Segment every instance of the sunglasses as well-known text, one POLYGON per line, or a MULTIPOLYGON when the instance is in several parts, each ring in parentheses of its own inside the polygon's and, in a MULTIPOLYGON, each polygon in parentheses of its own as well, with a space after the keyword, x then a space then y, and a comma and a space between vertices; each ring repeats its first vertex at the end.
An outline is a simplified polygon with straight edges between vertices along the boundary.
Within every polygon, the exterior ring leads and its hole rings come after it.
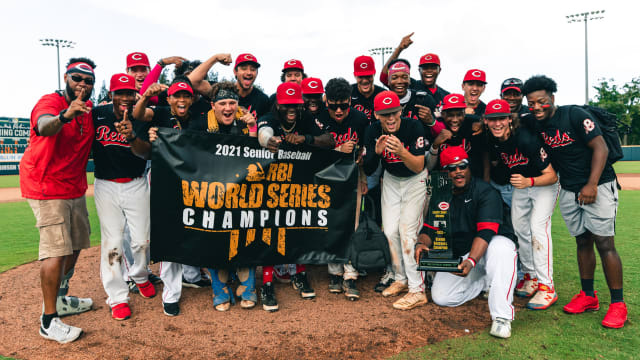
POLYGON ((79 83, 83 81, 84 81, 86 85, 93 85, 94 83, 94 79, 92 78, 85 78, 78 75, 71 75, 71 79, 75 82, 79 83))
POLYGON ((470 165, 466 162, 463 162, 463 163, 455 165, 453 164, 445 166, 444 169, 445 170, 449 172, 452 172, 458 169, 462 171, 467 169, 469 166, 470 165))
POLYGON ((335 104, 328 103, 327 105, 329 109, 334 110, 334 111, 340 109, 344 111, 350 107, 350 104, 348 103, 339 103, 341 104, 333 103, 335 104))

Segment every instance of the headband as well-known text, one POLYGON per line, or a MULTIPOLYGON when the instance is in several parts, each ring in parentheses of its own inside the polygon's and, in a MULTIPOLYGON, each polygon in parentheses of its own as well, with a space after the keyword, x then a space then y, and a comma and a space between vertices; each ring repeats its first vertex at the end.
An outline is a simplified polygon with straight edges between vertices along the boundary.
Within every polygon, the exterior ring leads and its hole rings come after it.
POLYGON ((93 68, 88 64, 84 62, 77 62, 71 64, 67 67, 66 74, 75 73, 79 73, 88 75, 95 76, 94 73, 93 68))
POLYGON ((214 98, 214 103, 218 101, 229 99, 230 99, 238 101, 239 99, 238 95, 236 92, 225 89, 220 89, 217 93, 215 99, 214 98))
POLYGON ((410 68, 408 64, 402 61, 398 61, 389 67, 388 75, 390 76, 395 73, 400 72, 404 72, 408 74, 410 73, 410 68))

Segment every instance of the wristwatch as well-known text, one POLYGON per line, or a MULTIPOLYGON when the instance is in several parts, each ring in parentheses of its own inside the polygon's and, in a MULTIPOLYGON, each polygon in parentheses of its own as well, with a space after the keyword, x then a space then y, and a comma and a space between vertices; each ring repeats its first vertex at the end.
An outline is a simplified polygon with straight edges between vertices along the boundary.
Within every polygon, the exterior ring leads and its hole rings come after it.
POLYGON ((66 108, 59 113, 59 120, 64 124, 69 123, 69 122, 74 119, 69 119, 63 116, 66 114, 67 110, 66 108))

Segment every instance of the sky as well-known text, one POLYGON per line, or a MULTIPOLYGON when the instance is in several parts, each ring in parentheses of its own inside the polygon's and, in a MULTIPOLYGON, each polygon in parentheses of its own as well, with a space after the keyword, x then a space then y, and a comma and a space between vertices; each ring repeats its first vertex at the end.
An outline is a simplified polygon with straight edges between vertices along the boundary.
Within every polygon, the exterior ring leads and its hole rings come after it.
MULTIPOLYGON (((588 22, 589 72, 590 87, 605 77, 621 84, 640 76, 638 36, 640 31, 634 24, 640 5, 637 1, 496 1, 443 1, 415 0, 393 1, 336 1, 288 1, 138 1, 134 0, 86 1, 21 1, 3 0, 0 6, 0 26, 4 48, 0 57, 0 67, 4 84, 0 89, 0 116, 27 117, 40 97, 57 89, 57 64, 55 48, 41 46, 39 38, 57 38, 77 42, 74 49, 60 49, 61 68, 70 57, 86 56, 97 62, 95 91, 115 73, 124 72, 126 55, 135 51, 146 52, 153 64, 160 58, 176 55, 191 59, 204 60, 218 53, 231 53, 233 60, 239 53, 250 52, 261 62, 257 82, 269 94, 275 92, 284 62, 292 58, 301 60, 308 75, 321 78, 325 82, 338 75, 353 83, 353 60, 360 55, 369 55, 368 49, 387 46, 395 48, 404 35, 414 32, 413 44, 400 55, 412 63, 412 77, 418 78, 418 58, 426 53, 437 53, 443 66, 437 84, 451 92, 461 92, 461 82, 466 71, 475 68, 486 70, 488 83, 481 99, 486 102, 499 97, 500 84, 505 78, 516 77, 525 80, 536 73, 548 75, 558 82, 557 104, 584 103, 585 92, 584 53, 584 23, 567 23, 565 16, 588 11, 605 10, 604 19, 588 22)), ((232 68, 217 64, 213 66, 220 76, 232 78, 232 68)), ((374 57, 378 72, 382 67, 381 55, 374 57)), ((591 88, 590 97, 596 92, 591 88)))

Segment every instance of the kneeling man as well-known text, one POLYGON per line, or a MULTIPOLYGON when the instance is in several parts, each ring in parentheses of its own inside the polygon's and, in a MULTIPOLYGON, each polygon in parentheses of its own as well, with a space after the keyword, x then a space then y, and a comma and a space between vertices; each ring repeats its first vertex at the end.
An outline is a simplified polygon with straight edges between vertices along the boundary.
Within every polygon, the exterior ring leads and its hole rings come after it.
MULTIPOLYGON (((467 155, 462 147, 452 146, 445 149, 440 156, 441 167, 448 172, 453 184, 449 210, 450 214, 452 250, 455 256, 462 256, 464 260, 458 267, 461 273, 437 272, 431 290, 432 299, 437 305, 455 307, 475 298, 486 288, 490 287, 488 303, 493 322, 490 334, 497 337, 508 338, 511 334, 511 322, 514 317, 513 301, 517 256, 515 239, 508 211, 503 211, 503 204, 499 193, 489 184, 477 178, 472 177, 467 155)), ((418 240, 415 251, 416 260, 419 261, 420 254, 432 247, 432 239, 428 234, 435 225, 425 223, 418 240)))

